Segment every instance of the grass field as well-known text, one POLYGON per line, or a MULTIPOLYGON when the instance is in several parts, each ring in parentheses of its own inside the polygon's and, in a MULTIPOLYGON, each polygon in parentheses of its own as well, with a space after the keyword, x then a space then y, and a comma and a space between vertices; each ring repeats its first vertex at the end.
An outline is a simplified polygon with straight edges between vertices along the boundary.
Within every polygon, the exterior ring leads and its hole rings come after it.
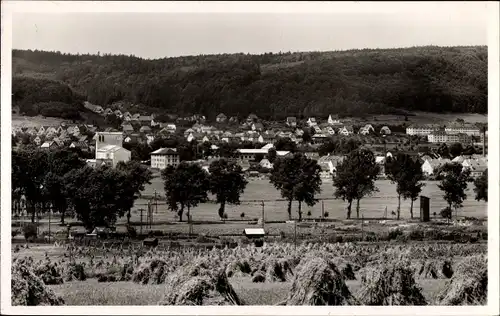
POLYGON ((21 127, 27 127, 54 126, 59 126, 63 122, 69 122, 59 118, 49 117, 35 116, 31 117, 12 114, 12 128, 21 127))
MULTIPOLYGON (((388 218, 392 218, 391 211, 397 210, 397 196, 395 190, 395 185, 388 180, 379 180, 375 183, 379 190, 373 196, 362 199, 360 203, 361 214, 366 218, 383 218, 387 206, 388 218)), ((255 200, 270 200, 281 199, 280 193, 266 180, 250 180, 241 199, 242 201, 255 200)), ((474 200, 473 184, 471 183, 466 191, 467 197, 463 208, 459 210, 459 215, 480 218, 487 218, 487 203, 474 200)), ((242 202, 241 205, 227 205, 228 219, 240 219, 240 214, 244 212, 246 218, 262 218, 262 207, 260 202, 242 202)), ((428 181, 421 194, 430 198, 431 215, 434 211, 438 214, 446 204, 442 197, 442 193, 437 186, 438 182, 428 181)), ((270 221, 288 220, 287 203, 283 201, 265 202, 265 219, 270 221)), ((217 213, 218 204, 206 203, 192 209, 193 220, 206 220, 214 221, 219 220, 217 213)), ((324 211, 329 213, 329 218, 338 219, 346 219, 346 203, 341 200, 324 200, 324 211)), ((153 196, 156 189, 157 194, 164 195, 163 182, 160 178, 155 178, 145 189, 143 193, 148 196, 153 196)), ((175 221, 177 217, 175 213, 168 210, 166 204, 158 204, 158 213, 154 219, 163 220, 175 221)), ((322 207, 321 202, 312 207, 302 206, 304 218, 309 210, 312 218, 319 218, 322 213, 322 207)), ((318 198, 333 198, 334 189, 331 181, 322 183, 322 191, 318 198)), ((138 200, 134 208, 133 221, 140 220, 140 214, 137 210, 141 208, 147 209, 147 200, 138 200)), ((401 218, 410 218, 410 201, 402 201, 401 218)), ((420 200, 416 200, 413 207, 414 214, 419 215, 420 200)), ((292 207, 293 216, 297 216, 298 206, 295 202, 292 207)), ((354 215, 355 205, 354 203, 353 208, 354 215)))
MULTIPOLYGON (((79 281, 68 282, 58 285, 48 286, 52 289, 64 299, 67 305, 157 305, 163 298, 165 294, 165 284, 158 284, 143 285, 131 282, 99 283, 94 278, 83 282, 79 281)), ((245 302, 245 305, 275 305, 285 300, 290 290, 292 282, 262 283, 252 283, 251 278, 243 277, 230 278, 230 282, 238 296, 245 302)), ((422 279, 417 282, 427 300, 432 301, 444 286, 447 280, 443 279, 422 279)), ((348 280, 346 283, 352 293, 358 292, 361 287, 361 282, 358 280, 348 280)))

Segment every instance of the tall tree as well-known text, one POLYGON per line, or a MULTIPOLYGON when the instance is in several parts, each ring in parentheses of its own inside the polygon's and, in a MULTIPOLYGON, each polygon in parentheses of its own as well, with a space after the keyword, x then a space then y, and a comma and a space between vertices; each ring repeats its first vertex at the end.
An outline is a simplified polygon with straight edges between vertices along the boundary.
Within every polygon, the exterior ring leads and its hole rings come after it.
MULTIPOLYGON (((130 186, 133 192, 132 201, 134 201, 140 197, 140 193, 144 190, 146 184, 151 184, 152 176, 152 172, 146 167, 135 161, 130 161, 128 162, 119 162, 116 167, 116 169, 123 172, 127 179, 127 185, 131 185, 130 186)), ((127 216, 127 223, 130 224, 131 208, 125 209, 127 216)))
POLYGON ((438 188, 444 192, 444 199, 448 204, 451 211, 452 206, 456 212, 458 208, 462 207, 463 202, 467 197, 465 192, 467 188, 468 182, 470 178, 470 169, 464 169, 461 164, 455 163, 447 163, 441 168, 442 181, 438 184, 438 188))
POLYGON ((274 163, 277 157, 277 153, 275 148, 273 147, 271 148, 270 148, 267 154, 267 159, 272 163, 274 163))
POLYGON ((301 156, 300 160, 301 164, 300 170, 296 171, 299 173, 299 177, 297 186, 296 186, 294 195, 299 204, 298 213, 300 222, 302 219, 302 202, 311 207, 317 203, 317 199, 315 199, 315 195, 321 193, 321 186, 322 182, 320 174, 321 172, 321 168, 318 164, 316 160, 310 159, 306 157, 301 154, 297 154, 301 156))
POLYGON ((395 158, 387 157, 385 168, 385 172, 391 182, 396 184, 396 190, 398 197, 397 219, 400 220, 401 200, 402 196, 405 200, 409 198, 411 201, 410 214, 413 219, 413 203, 418 197, 424 184, 422 183, 423 179, 423 174, 419 162, 414 160, 407 154, 398 153, 395 158))
POLYGON ((292 203, 295 197, 295 193, 300 180, 298 171, 302 164, 302 155, 295 154, 293 155, 276 159, 273 166, 270 177, 270 183, 273 184, 276 189, 280 191, 282 197, 288 200, 288 205, 287 210, 290 220, 291 218, 291 209, 292 203))
POLYGON ((221 219, 224 217, 226 204, 240 205, 240 196, 244 191, 247 184, 248 183, 244 177, 242 168, 234 162, 223 159, 225 158, 212 162, 209 168, 209 180, 211 193, 215 195, 217 203, 220 203, 218 214, 221 219))
POLYGON ((461 155, 464 149, 461 143, 455 143, 451 145, 450 145, 449 149, 449 153, 451 156, 451 158, 454 158, 461 155))
POLYGON ((377 190, 375 186, 375 181, 379 173, 379 167, 376 163, 374 154, 369 150, 362 148, 351 152, 346 157, 337 167, 337 171, 333 178, 333 185, 336 189, 334 195, 338 198, 342 198, 343 200, 348 202, 347 211, 347 218, 351 219, 351 211, 352 203, 355 199, 357 202, 357 216, 359 219, 359 202, 364 196, 368 195, 377 190))
POLYGON ((207 200, 208 198, 207 192, 209 188, 209 183, 207 174, 199 165, 182 162, 176 167, 170 166, 162 171, 162 177, 164 181, 164 186, 168 204, 170 209, 177 212, 180 221, 182 222, 182 216, 186 207, 188 210, 187 214, 189 220, 190 209, 207 200))
POLYGON ((481 176, 476 179, 475 179, 474 183, 475 187, 474 190, 476 194, 475 200, 479 201, 484 200, 486 203, 488 200, 488 169, 486 169, 481 176))
POLYGON ((288 138, 280 138, 275 142, 274 146, 277 151, 287 151, 294 152, 297 150, 297 146, 295 142, 288 138))

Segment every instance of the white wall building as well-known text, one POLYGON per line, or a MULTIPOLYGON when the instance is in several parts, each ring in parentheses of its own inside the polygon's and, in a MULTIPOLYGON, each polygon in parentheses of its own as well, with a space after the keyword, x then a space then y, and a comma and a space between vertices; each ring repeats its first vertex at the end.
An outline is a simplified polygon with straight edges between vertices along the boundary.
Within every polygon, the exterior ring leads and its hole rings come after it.
POLYGON ((180 159, 176 149, 174 148, 161 148, 151 153, 151 168, 159 169, 161 170, 166 168, 171 165, 176 167, 180 163, 180 159))
POLYGON ((103 161, 110 166, 115 167, 120 162, 126 162, 130 161, 131 157, 131 152, 124 148, 117 145, 107 145, 103 146, 101 145, 96 151, 96 161, 103 161))
POLYGON ((406 128, 406 134, 411 135, 418 135, 425 136, 430 134, 439 130, 439 126, 431 124, 426 124, 428 125, 419 125, 421 126, 413 125, 406 128))

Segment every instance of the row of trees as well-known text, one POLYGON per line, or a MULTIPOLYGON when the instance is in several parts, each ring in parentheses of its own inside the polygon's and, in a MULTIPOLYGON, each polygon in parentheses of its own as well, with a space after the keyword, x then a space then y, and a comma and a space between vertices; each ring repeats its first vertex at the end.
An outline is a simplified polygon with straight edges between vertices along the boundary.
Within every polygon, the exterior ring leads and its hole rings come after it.
POLYGON ((19 213, 22 209, 21 205, 22 197, 24 197, 27 214, 31 214, 31 219, 33 223, 38 215, 52 210, 60 214, 62 223, 64 223, 67 210, 72 210, 85 227, 89 229, 99 225, 108 225, 114 223, 118 217, 126 216, 130 222, 130 213, 135 201, 143 190, 146 183, 150 183, 152 176, 151 172, 145 167, 135 162, 119 163, 116 168, 112 168, 104 166, 93 168, 87 166, 84 160, 74 151, 65 149, 53 151, 29 150, 17 150, 12 153, 12 197, 15 213, 19 213))
MULTIPOLYGON (((237 54, 209 55, 147 60, 131 56, 67 55, 55 52, 13 50, 13 74, 17 76, 54 74, 53 79, 61 81, 84 95, 89 102, 106 106, 122 100, 172 113, 183 114, 200 113, 212 119, 220 112, 230 115, 246 116, 250 113, 257 113, 264 119, 284 119, 288 116, 326 116, 331 113, 350 115, 393 113, 404 113, 400 109, 411 110, 452 112, 487 112, 487 47, 418 47, 414 48, 387 50, 363 50, 352 52, 321 52, 249 55, 237 54)), ((12 90, 17 91, 15 80, 12 90)), ((38 93, 33 89, 27 93, 38 93)))
MULTIPOLYGON (((219 217, 225 218, 225 204, 239 204, 241 195, 244 191, 247 183, 244 178, 241 168, 235 163, 226 159, 221 159, 210 164, 209 175, 196 164, 182 163, 176 167, 171 166, 162 172, 162 176, 165 182, 165 190, 170 210, 177 211, 181 221, 185 207, 190 212, 192 208, 208 199, 208 192, 214 194, 219 205, 219 217)), ((314 206, 317 202, 316 196, 321 193, 321 168, 315 160, 308 158, 299 152, 289 156, 281 158, 274 158, 274 164, 270 177, 270 182, 288 202, 287 211, 290 219, 293 200, 298 202, 298 219, 302 220, 302 205, 314 206)), ((356 200, 356 215, 359 219, 360 200, 378 191, 375 182, 380 171, 380 167, 375 161, 374 153, 369 150, 361 148, 350 152, 338 166, 333 181, 335 196, 347 202, 347 219, 351 218, 352 203, 356 200)), ((419 162, 404 154, 398 154, 395 158, 386 160, 385 171, 391 181, 396 184, 396 190, 398 197, 397 219, 400 219, 401 209, 401 198, 411 200, 410 213, 413 219, 413 204, 418 198, 424 186, 424 177, 419 162)), ((447 164, 443 169, 443 179, 438 186, 444 193, 444 197, 450 208, 460 209, 466 197, 465 190, 470 179, 469 170, 462 170, 461 164, 447 164)), ((475 181, 476 200, 487 200, 487 170, 484 175, 475 181)))

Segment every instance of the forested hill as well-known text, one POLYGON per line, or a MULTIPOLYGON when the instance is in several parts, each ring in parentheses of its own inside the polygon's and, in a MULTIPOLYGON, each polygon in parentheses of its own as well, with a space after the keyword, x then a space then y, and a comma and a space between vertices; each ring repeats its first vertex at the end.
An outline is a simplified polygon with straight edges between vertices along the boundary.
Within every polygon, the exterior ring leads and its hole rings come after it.
POLYGON ((151 60, 122 55, 73 55, 56 52, 13 50, 13 63, 15 103, 27 105, 41 99, 62 102, 55 88, 48 89, 50 95, 40 96, 40 86, 64 83, 60 90, 69 98, 65 87, 71 87, 75 97, 64 102, 71 105, 82 97, 95 104, 106 105, 121 101, 157 108, 166 113, 185 114, 201 113, 211 118, 221 112, 230 115, 245 116, 252 112, 269 119, 281 119, 287 116, 326 116, 332 113, 347 115, 396 113, 405 110, 487 113, 487 46, 461 47, 439 47, 432 46, 398 49, 353 50, 349 51, 266 54, 257 55, 233 54, 189 56, 151 60), (29 91, 35 86, 38 91, 29 91))

